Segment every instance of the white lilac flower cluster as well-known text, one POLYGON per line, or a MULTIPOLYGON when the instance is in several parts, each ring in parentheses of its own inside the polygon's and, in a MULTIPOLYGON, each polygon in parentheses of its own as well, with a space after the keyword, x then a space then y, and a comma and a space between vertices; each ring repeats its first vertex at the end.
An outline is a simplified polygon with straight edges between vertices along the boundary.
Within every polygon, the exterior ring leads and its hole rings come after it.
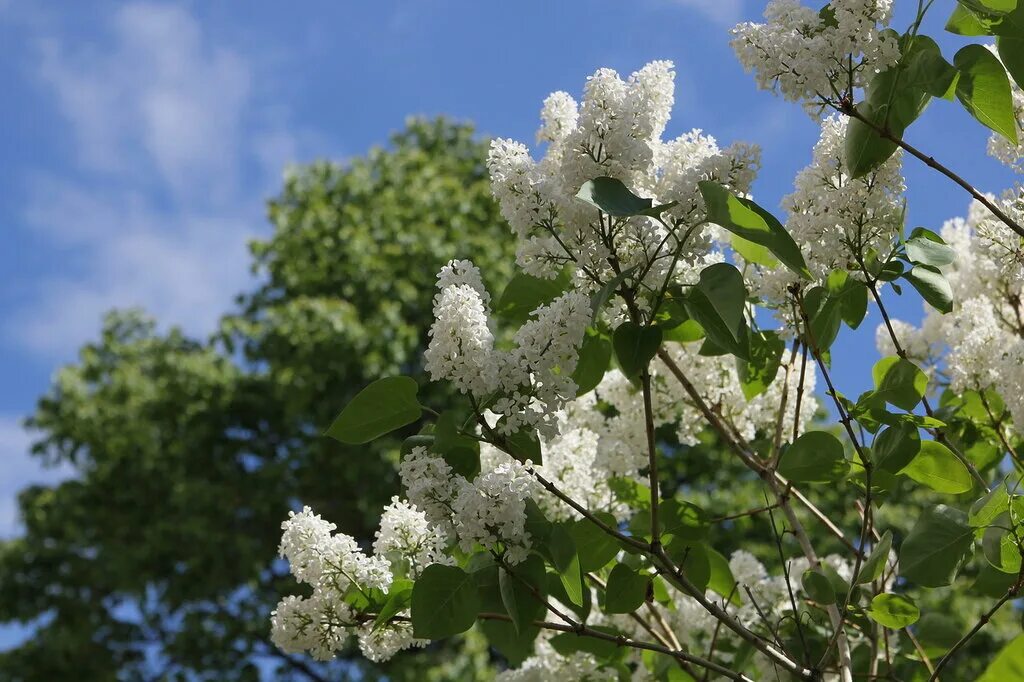
POLYGON ((399 472, 410 500, 424 510, 430 522, 447 535, 454 536, 463 551, 470 552, 478 545, 488 550, 502 551, 507 562, 514 565, 526 558, 531 547, 531 540, 526 528, 526 500, 536 495, 540 485, 525 465, 508 457, 492 468, 484 467, 472 481, 454 473, 442 458, 429 452, 426 447, 420 446, 413 449, 402 461, 399 472))
MULTIPOLYGON (((644 270, 644 283, 661 283, 672 264, 669 258, 654 258, 660 244, 665 252, 673 253, 685 233, 704 222, 703 202, 696 183, 710 178, 746 193, 758 167, 758 150, 743 144, 720 150, 714 139, 694 131, 671 141, 661 141, 674 99, 674 72, 671 62, 652 62, 624 81, 611 69, 601 69, 588 79, 581 105, 565 92, 554 93, 544 102, 538 139, 547 144, 543 159, 535 161, 523 143, 505 139, 493 141, 488 160, 493 193, 518 239, 517 262, 527 273, 544 278, 554 277, 566 264, 575 264, 580 286, 594 286, 636 266, 644 270), (575 196, 585 182, 605 175, 620 180, 633 192, 652 199, 655 205, 679 202, 662 216, 677 228, 670 233, 658 220, 643 215, 611 222, 575 196)), ((710 247, 710 232, 695 229, 685 242, 676 269, 685 271, 701 265, 710 247)))
POLYGON ((732 45, 741 64, 754 74, 759 88, 776 90, 788 100, 805 102, 809 109, 820 108, 821 98, 838 99, 837 94, 863 87, 870 76, 894 65, 900 56, 896 34, 883 32, 892 15, 892 0, 832 0, 821 11, 804 6, 797 0, 771 0, 764 13, 765 23, 743 23, 733 29, 732 45))
MULTIPOLYGON (((846 270, 858 278, 861 265, 873 251, 881 261, 886 259, 902 233, 905 184, 901 171, 902 154, 899 150, 880 166, 863 177, 851 179, 846 171, 846 152, 844 143, 847 120, 837 115, 823 119, 819 141, 814 147, 812 162, 797 174, 794 192, 783 199, 783 206, 788 217, 786 228, 801 250, 813 278, 820 283, 835 269, 846 270)), ((798 280, 797 275, 784 267, 766 268, 758 266, 747 269, 750 290, 768 302, 778 304, 787 299, 787 287, 798 280)))
POLYGON ((504 435, 532 427, 547 435, 554 435, 556 427, 554 414, 577 392, 572 377, 586 328, 591 319, 590 298, 581 290, 571 290, 533 311, 533 316, 514 334, 512 350, 496 349, 489 325, 489 296, 481 282, 478 269, 468 261, 453 261, 439 273, 434 306, 435 321, 430 329, 430 342, 425 355, 426 369, 434 380, 448 380, 463 393, 468 393, 480 403, 496 398, 490 409, 504 416, 495 428, 504 435))
MULTIPOLYGON (((928 307, 920 328, 901 321, 894 321, 894 329, 899 340, 915 358, 931 364, 934 371, 943 373, 955 392, 994 389, 1003 397, 1017 429, 1024 429, 1024 404, 1019 398, 1024 392, 1024 285, 1020 264, 1007 249, 1020 247, 1020 237, 1009 238, 1009 230, 982 205, 974 202, 967 218, 948 221, 941 230, 941 236, 955 253, 955 261, 942 269, 952 291, 955 309, 944 315, 928 307)), ((877 332, 879 351, 886 352, 894 349, 887 328, 881 327, 877 332)))
POLYGON ((334 532, 336 525, 326 521, 306 507, 299 513, 292 512, 282 526, 283 533, 279 553, 288 561, 296 581, 313 587, 309 597, 292 595, 284 598, 271 615, 271 638, 276 646, 288 653, 308 653, 318 660, 330 660, 352 635, 357 635, 361 652, 372 661, 385 660, 398 651, 428 642, 414 639, 408 622, 396 621, 375 629, 372 622, 362 619, 346 598, 354 592, 366 595, 375 590, 387 594, 395 576, 394 567, 385 555, 397 550, 403 563, 412 565, 412 576, 424 562, 443 561, 443 540, 426 523, 425 517, 414 508, 396 499, 385 511, 375 547, 377 554, 367 557, 352 537, 334 532))

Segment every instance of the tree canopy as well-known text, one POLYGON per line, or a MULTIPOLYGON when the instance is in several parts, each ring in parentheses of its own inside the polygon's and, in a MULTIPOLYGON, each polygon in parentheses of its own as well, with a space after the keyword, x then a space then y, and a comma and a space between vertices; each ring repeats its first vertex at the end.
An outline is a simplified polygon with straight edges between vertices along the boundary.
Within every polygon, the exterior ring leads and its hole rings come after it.
MULTIPOLYGON (((274 669, 273 679, 338 679, 344 671, 376 668, 365 661, 322 665, 282 654, 269 644, 268 610, 292 579, 276 555, 282 517, 300 501, 328 510, 346 532, 372 541, 377 511, 397 489, 397 437, 361 446, 345 446, 322 437, 338 409, 371 379, 421 367, 437 269, 467 247, 488 263, 495 286, 511 275, 511 238, 491 196, 485 167, 486 145, 469 126, 441 120, 414 119, 384 147, 345 163, 322 161, 289 170, 282 193, 268 203, 272 234, 251 244, 257 288, 241 295, 214 335, 198 340, 135 311, 111 312, 98 339, 83 346, 77 362, 62 369, 28 423, 40 435, 33 451, 44 461, 70 463, 76 475, 59 485, 30 487, 18 496, 25 534, 0 545, 0 620, 32 624, 32 634, 24 644, 0 655, 0 678, 12 680, 200 679, 247 680, 274 669)), ((385 667, 392 678, 417 677, 417 671, 397 661, 385 667)), ((444 385, 423 385, 424 393, 442 398, 444 385)), ((479 656, 460 659, 468 666, 487 659, 479 656)))

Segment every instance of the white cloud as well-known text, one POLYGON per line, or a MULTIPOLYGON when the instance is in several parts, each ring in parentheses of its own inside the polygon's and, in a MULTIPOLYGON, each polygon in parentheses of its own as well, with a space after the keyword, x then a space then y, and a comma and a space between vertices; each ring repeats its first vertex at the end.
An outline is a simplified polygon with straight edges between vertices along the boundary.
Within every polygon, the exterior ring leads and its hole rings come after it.
POLYGON ((111 307, 143 306, 165 323, 181 324, 194 333, 207 332, 249 279, 246 241, 264 228, 263 198, 276 187, 284 164, 296 156, 296 136, 283 125, 280 105, 254 93, 257 75, 241 51, 218 44, 216 34, 199 23, 184 7, 172 4, 137 3, 120 6, 102 21, 108 32, 102 41, 87 42, 62 29, 38 35, 38 80, 69 125, 54 135, 72 138, 65 168, 37 173, 29 180, 24 214, 27 227, 45 236, 60 266, 33 287, 37 296, 10 317, 7 331, 32 351, 63 360, 85 339, 95 336, 102 314, 111 307))

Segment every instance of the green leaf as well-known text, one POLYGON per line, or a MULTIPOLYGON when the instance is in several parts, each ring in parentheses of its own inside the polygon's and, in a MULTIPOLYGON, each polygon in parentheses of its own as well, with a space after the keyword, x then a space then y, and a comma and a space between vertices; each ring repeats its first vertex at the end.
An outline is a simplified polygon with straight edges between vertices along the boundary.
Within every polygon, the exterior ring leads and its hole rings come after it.
MULTIPOLYGON (((670 535, 688 542, 706 540, 709 527, 706 514, 703 509, 692 503, 675 499, 669 499, 662 502, 660 509, 661 531, 663 535, 670 535)), ((649 537, 650 530, 648 526, 641 534, 649 537)))
POLYGON ((434 437, 432 434, 423 434, 421 433, 405 439, 400 447, 400 455, 402 458, 411 453, 414 448, 419 447, 424 447, 429 450, 433 447, 434 437))
POLYGON ((389 432, 417 421, 422 416, 422 408, 417 399, 418 386, 414 380, 404 375, 379 379, 360 391, 333 422, 325 434, 345 444, 363 444, 389 432))
POLYGON ((474 438, 460 433, 459 428, 462 421, 454 411, 445 411, 437 420, 434 433, 434 443, 431 450, 441 456, 451 467, 454 472, 463 476, 471 481, 480 471, 479 442, 474 438))
POLYGON ((520 462, 530 461, 538 465, 543 465, 542 449, 536 430, 523 428, 505 436, 503 444, 505 451, 520 462))
POLYGON ((969 491, 973 488, 974 482, 966 466, 944 445, 936 441, 928 440, 921 443, 920 450, 910 463, 898 473, 906 475, 913 480, 941 493, 957 494, 969 491))
POLYGON ((631 613, 637 609, 645 602, 651 583, 650 576, 639 573, 621 563, 614 566, 608 578, 605 594, 604 611, 611 614, 620 614, 631 613))
MULTIPOLYGON (((1014 525, 1009 512, 1001 512, 984 531, 982 541, 982 548, 984 556, 992 567, 1005 573, 1018 574, 1021 567, 1021 550, 1018 545, 1013 531, 1009 530, 1014 525)), ((1018 525, 1017 533, 1023 532, 1018 525)))
POLYGON ((737 234, 730 234, 730 242, 733 250, 743 257, 747 262, 762 265, 769 268, 776 268, 779 264, 779 260, 773 256, 768 247, 750 241, 741 237, 737 234))
POLYGON ((1010 84, 1004 67, 997 57, 982 45, 967 45, 957 52, 954 58, 954 63, 960 74, 956 87, 956 96, 971 115, 984 125, 1002 135, 1015 145, 1019 143, 1010 84))
POLYGON ((546 576, 544 563, 540 556, 532 554, 509 570, 499 566, 499 588, 502 602, 506 611, 511 618, 517 633, 523 633, 527 628, 532 626, 534 621, 543 619, 547 609, 543 600, 546 592, 546 576), (538 600, 537 593, 542 596, 538 600))
POLYGON ((736 581, 728 561, 725 556, 713 549, 709 548, 707 554, 709 562, 710 575, 707 588, 738 604, 742 601, 736 587, 736 581))
POLYGON ((852 329, 856 329, 863 320, 867 312, 868 294, 867 286, 861 281, 849 276, 848 271, 836 270, 828 275, 826 282, 826 288, 830 298, 838 300, 840 318, 852 329))
POLYGON ((924 396, 928 385, 927 375, 909 360, 904 359, 893 356, 882 359, 875 364, 872 371, 876 386, 876 396, 895 406, 907 411, 913 410, 924 396))
POLYGON ((628 189, 619 179, 603 176, 584 182, 576 196, 580 199, 611 216, 618 217, 627 217, 644 214, 652 208, 653 201, 648 198, 641 198, 628 189))
POLYGON ((927 303, 942 313, 949 313, 952 309, 952 289, 943 274, 935 267, 924 265, 917 265, 902 275, 918 292, 927 303))
POLYGON ((415 583, 411 600, 411 618, 415 637, 434 640, 441 639, 466 631, 472 626, 479 611, 479 597, 473 578, 460 568, 441 564, 432 564, 426 567, 415 583))
POLYGON ((514 625, 510 622, 489 619, 480 621, 478 625, 491 645, 506 658, 510 666, 517 667, 534 653, 536 639, 540 632, 540 628, 532 625, 526 627, 521 631, 517 631, 514 625))
POLYGON ((968 524, 966 515, 960 511, 941 504, 923 512, 901 546, 899 554, 900 576, 923 587, 939 587, 951 584, 959 571, 972 552, 974 539, 973 530, 968 524))
POLYGON ((631 379, 639 376, 648 365, 660 347, 662 339, 662 330, 656 326, 646 326, 642 327, 632 322, 628 321, 619 325, 614 332, 613 337, 614 352, 620 368, 624 375, 631 379))
POLYGON ((707 548, 703 543, 689 541, 677 536, 671 538, 665 548, 667 554, 680 569, 689 581, 701 592, 705 591, 711 580, 711 560, 707 548))
POLYGON ((751 200, 738 197, 718 183, 706 180, 699 182, 699 188, 705 202, 709 221, 748 241, 766 248, 785 265, 806 279, 812 278, 796 243, 776 218, 751 200))
POLYGON ((580 563, 573 538, 569 531, 564 524, 555 524, 552 530, 548 545, 548 549, 551 555, 553 564, 557 571, 567 595, 572 603, 578 606, 583 606, 583 581, 580 563))
POLYGON ((976 682, 1005 682, 1024 679, 1024 635, 1018 635, 1004 646, 991 662, 976 682))
POLYGON ((731 353, 745 359, 749 359, 749 338, 744 316, 747 293, 742 276, 734 266, 723 262, 709 266, 700 272, 698 284, 690 289, 685 300, 685 307, 690 316, 698 322, 705 331, 709 340, 731 353))
POLYGON ((738 375, 745 398, 750 400, 764 391, 775 379, 779 369, 785 345, 784 341, 776 332, 770 331, 750 333, 750 361, 737 359, 737 365, 738 375))
POLYGON ((899 630, 917 622, 920 616, 920 610, 912 599, 902 594, 884 593, 875 596, 866 612, 870 618, 887 628, 899 630))
POLYGON ((1020 84, 1024 83, 1024 37, 999 36, 996 40, 996 44, 1000 59, 1008 72, 1019 87, 1024 87, 1020 84))
POLYGON ((846 459, 843 445, 835 436, 823 431, 809 431, 799 436, 782 454, 777 471, 791 482, 832 482, 840 480, 846 476, 849 470, 849 464, 846 459))
POLYGON ((612 345, 605 336, 592 328, 588 328, 579 352, 576 369, 573 373, 572 377, 577 386, 577 396, 581 396, 593 390, 600 382, 609 366, 612 353, 612 345))
POLYGON ((512 324, 521 325, 530 319, 532 313, 538 308, 551 302, 567 290, 571 282, 570 270, 565 269, 554 279, 546 279, 534 277, 521 272, 517 273, 505 287, 493 309, 494 314, 512 324))
POLYGON ((843 316, 843 311, 840 298, 828 295, 827 289, 823 287, 814 287, 806 293, 804 300, 805 307, 810 323, 810 330, 814 343, 819 350, 823 352, 827 351, 837 337, 840 329, 843 316))
POLYGON ((902 423, 895 426, 888 427, 878 434, 873 443, 873 461, 877 468, 895 475, 916 457, 921 448, 921 440, 918 428, 912 424, 902 423))
MULTIPOLYGON (((588 519, 583 518, 574 522, 570 530, 577 552, 581 569, 585 573, 600 570, 618 554, 619 546, 618 540, 588 519)), ((596 512, 593 514, 612 529, 618 526, 614 516, 606 512, 596 512)))
POLYGON ((945 26, 945 30, 951 33, 964 36, 977 36, 990 35, 991 31, 986 25, 973 11, 958 3, 945 26))
POLYGON ((950 264, 955 260, 955 253, 952 248, 945 244, 944 240, 938 234, 919 226, 913 230, 910 237, 905 244, 907 256, 911 262, 938 267, 950 264))
POLYGON ((405 579, 395 579, 389 590, 387 599, 374 621, 373 630, 378 630, 383 627, 395 616, 409 607, 413 589, 413 582, 405 579))
POLYGON ((887 530, 864 561, 858 574, 855 581, 856 584, 863 584, 872 582, 878 579, 882 575, 887 563, 891 549, 893 537, 891 531, 887 530))
POLYGON ((835 603, 837 596, 832 584, 830 580, 819 570, 814 568, 809 568, 802 575, 801 582, 804 591, 812 601, 822 604, 831 604, 835 603))

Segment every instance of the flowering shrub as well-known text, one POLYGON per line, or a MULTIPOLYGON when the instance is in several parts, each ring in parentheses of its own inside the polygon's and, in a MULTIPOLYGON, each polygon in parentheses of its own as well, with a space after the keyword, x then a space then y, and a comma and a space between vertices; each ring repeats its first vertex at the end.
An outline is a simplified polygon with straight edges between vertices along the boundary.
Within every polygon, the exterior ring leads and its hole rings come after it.
MULTIPOLYGON (((764 24, 744 24, 733 29, 735 51, 760 85, 801 103, 821 124, 821 137, 778 218, 748 197, 758 166, 757 148, 739 143, 726 147, 696 130, 671 141, 661 139, 674 101, 672 64, 654 61, 625 80, 606 68, 588 78, 580 104, 563 91, 546 98, 541 115, 539 160, 520 142, 496 140, 488 160, 493 193, 518 239, 518 275, 494 298, 470 260, 454 260, 439 272, 425 368, 431 380, 449 382, 463 395, 458 405, 421 406, 413 378, 389 377, 370 385, 346 407, 327 433, 346 443, 363 443, 427 417, 427 426, 406 440, 399 469, 404 493, 385 509, 371 555, 308 508, 284 521, 281 553, 308 596, 286 596, 272 616, 273 640, 287 652, 330 658, 352 635, 373 661, 478 627, 510 664, 501 678, 512 679, 933 679, 1023 585, 1019 436, 1024 426, 1024 327, 1021 189, 990 197, 902 138, 932 97, 955 99, 992 132, 991 153, 1019 169, 1024 67, 1024 12, 993 1, 958 4, 947 27, 955 33, 996 36, 996 50, 968 44, 948 63, 934 41, 918 32, 927 4, 902 36, 887 27, 892 5, 878 0, 835 0, 818 12, 788 0, 772 0, 764 24), (680 492, 659 487, 659 466, 676 446, 696 445, 709 434, 763 482, 765 506, 716 519, 680 492), (953 585, 967 566, 997 595, 975 625, 935 654, 915 636, 923 595, 953 585), (974 200, 966 220, 954 219, 939 231, 905 228, 903 163, 921 159, 968 192, 974 200), (843 327, 858 328, 872 304, 882 313, 873 389, 854 399, 832 381, 830 348, 843 327), (709 528, 738 517, 768 516, 779 547, 773 566, 742 549, 723 556, 709 541, 709 528), (921 328, 890 318, 880 292, 909 285, 928 306, 921 328), (856 496, 860 522, 845 528, 816 506, 816 495, 838 489, 856 496), (882 507, 915 494, 928 500, 905 526, 885 523, 882 507), (814 422, 818 376, 835 426, 814 422), (795 539, 796 554, 784 547, 783 534, 795 539)), ((1015 640, 991 664, 985 676, 1001 680, 1024 664, 1024 640, 1015 640)))

